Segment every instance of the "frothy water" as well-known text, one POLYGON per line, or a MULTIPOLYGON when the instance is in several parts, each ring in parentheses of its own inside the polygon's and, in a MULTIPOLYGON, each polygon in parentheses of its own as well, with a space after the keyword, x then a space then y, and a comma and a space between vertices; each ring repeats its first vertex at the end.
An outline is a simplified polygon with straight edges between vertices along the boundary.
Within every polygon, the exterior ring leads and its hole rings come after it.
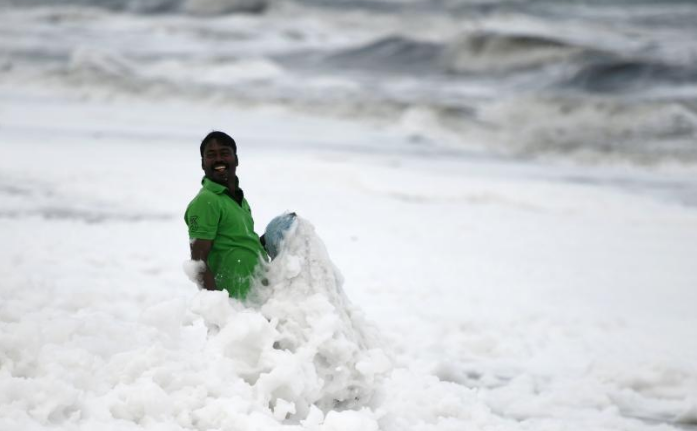
POLYGON ((259 295, 251 301, 277 331, 273 347, 283 352, 285 360, 272 368, 268 375, 261 377, 259 385, 267 388, 272 404, 277 397, 293 404, 296 415, 302 418, 308 414, 313 404, 322 410, 354 408, 368 405, 378 381, 391 367, 388 355, 379 347, 377 331, 364 320, 360 311, 352 306, 342 289, 343 280, 338 270, 332 263, 322 242, 315 233, 312 225, 299 217, 286 235, 281 253, 270 264, 265 274, 269 287, 259 286, 254 290, 259 295))
POLYGON ((136 320, 111 315, 119 301, 99 293, 77 289, 84 307, 51 291, 4 292, 3 301, 12 307, 2 307, 0 317, 8 330, 2 333, 0 400, 5 407, 15 402, 24 403, 24 408, 3 407, 3 425, 25 430, 27 425, 92 427, 104 422, 116 423, 121 430, 158 423, 169 424, 171 429, 276 429, 287 423, 308 425, 353 419, 374 424, 371 413, 360 414, 392 367, 386 351, 376 345, 377 332, 350 303, 341 289, 341 279, 309 222, 299 219, 278 258, 267 268, 268 287, 256 286, 262 293, 247 305, 228 298, 227 293, 202 291, 189 300, 177 299, 162 301, 146 309, 136 320))
MULTIPOLYGON (((111 101, 33 94, 34 86, 4 93, 0 185, 2 247, 0 261, 0 429, 241 430, 377 431, 491 429, 517 431, 521 429, 616 430, 689 429, 694 426, 696 393, 694 318, 696 224, 694 208, 679 204, 681 196, 694 202, 694 180, 676 173, 467 159, 355 153, 376 144, 414 146, 346 121, 323 122, 296 114, 238 110, 207 103, 168 105, 166 99, 144 103, 131 97, 111 101), (231 120, 241 143, 243 176, 259 222, 286 206, 317 217, 332 254, 347 276, 346 294, 379 323, 387 344, 344 295, 340 276, 313 227, 301 219, 248 304, 229 299, 224 292, 197 292, 178 267, 189 251, 181 211, 199 185, 198 129, 231 120), (337 153, 317 153, 314 146, 334 137, 337 153), (298 133, 311 132, 318 143, 305 141, 298 133)), ((495 114, 519 121, 503 104, 495 114)), ((414 112, 409 121, 427 123, 427 115, 414 112)))

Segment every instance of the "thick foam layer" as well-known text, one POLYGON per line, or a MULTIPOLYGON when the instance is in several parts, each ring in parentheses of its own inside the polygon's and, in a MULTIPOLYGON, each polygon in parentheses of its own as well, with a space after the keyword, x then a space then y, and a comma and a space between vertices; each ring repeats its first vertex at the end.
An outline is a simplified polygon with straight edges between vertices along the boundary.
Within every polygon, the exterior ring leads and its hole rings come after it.
MULTIPOLYGON (((268 287, 258 284, 259 296, 247 306, 228 298, 227 293, 202 291, 190 299, 159 300, 142 309, 123 307, 128 295, 91 293, 79 287, 69 289, 81 301, 68 301, 57 290, 45 289, 35 293, 3 291, 3 304, 11 306, 0 309, 0 370, 0 428, 25 429, 58 426, 92 427, 99 423, 119 424, 117 429, 132 429, 154 423, 168 424, 169 429, 277 429, 288 423, 327 424, 347 420, 374 426, 374 413, 368 410, 372 396, 392 367, 387 355, 375 342, 376 330, 365 322, 341 290, 341 279, 310 223, 301 219, 286 240, 284 250, 267 270, 268 287)), ((193 276, 198 269, 187 263, 186 274, 193 276)))
POLYGON ((360 311, 351 305, 342 288, 343 279, 329 258, 323 243, 315 233, 312 224, 299 217, 285 236, 281 251, 269 265, 265 277, 268 287, 259 286, 254 290, 259 295, 251 301, 272 324, 278 333, 274 347, 293 358, 282 367, 271 372, 262 384, 269 387, 270 403, 280 397, 293 404, 298 415, 303 418, 314 404, 326 412, 332 408, 354 408, 368 404, 376 387, 376 380, 391 368, 386 353, 378 347, 376 330, 365 322, 360 311), (278 382, 278 375, 293 380, 278 382))

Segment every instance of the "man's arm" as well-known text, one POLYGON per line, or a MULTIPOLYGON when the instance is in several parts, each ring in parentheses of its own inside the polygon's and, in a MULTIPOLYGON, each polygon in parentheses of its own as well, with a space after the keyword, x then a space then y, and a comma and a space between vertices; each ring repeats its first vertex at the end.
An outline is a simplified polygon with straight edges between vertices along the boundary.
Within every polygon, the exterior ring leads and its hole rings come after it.
POLYGON ((191 251, 191 260, 194 261, 202 262, 202 271, 199 273, 198 282, 199 287, 208 290, 217 290, 217 288, 213 274, 207 264, 207 259, 213 244, 213 240, 193 239, 190 245, 191 251))

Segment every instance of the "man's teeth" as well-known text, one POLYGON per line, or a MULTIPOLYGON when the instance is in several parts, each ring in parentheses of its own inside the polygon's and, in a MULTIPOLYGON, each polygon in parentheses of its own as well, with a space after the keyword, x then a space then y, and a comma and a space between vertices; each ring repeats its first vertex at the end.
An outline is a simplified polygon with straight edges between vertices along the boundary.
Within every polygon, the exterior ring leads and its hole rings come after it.
POLYGON ((218 166, 214 168, 214 169, 218 171, 222 171, 226 169, 226 167, 224 166, 218 166))

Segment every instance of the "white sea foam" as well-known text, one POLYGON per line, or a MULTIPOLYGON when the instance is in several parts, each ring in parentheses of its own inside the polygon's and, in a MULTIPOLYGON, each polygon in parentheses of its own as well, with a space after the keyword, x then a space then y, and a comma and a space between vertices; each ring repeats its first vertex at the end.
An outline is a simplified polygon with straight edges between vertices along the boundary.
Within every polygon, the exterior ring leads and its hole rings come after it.
MULTIPOLYGON (((621 135, 628 129, 668 135, 667 121, 692 134, 695 118, 690 103, 602 104, 595 98, 586 106, 538 100, 534 95, 464 108, 404 106, 400 131, 279 109, 236 108, 223 100, 181 96, 195 82, 185 65, 244 65, 249 53, 278 52, 272 30, 285 34, 283 42, 308 38, 314 48, 324 39, 363 45, 383 31, 368 14, 334 16, 296 32, 292 26, 309 21, 255 16, 199 20, 187 17, 70 13, 48 9, 5 12, 0 43, 12 67, 2 72, 0 92, 0 430, 309 430, 460 431, 464 429, 675 431, 694 424, 697 381, 695 327, 697 228, 694 168, 583 167, 477 157, 465 152, 439 153, 441 121, 480 127, 520 144, 555 127, 573 134, 574 142, 584 142, 599 127, 621 135), (289 239, 287 253, 269 266, 266 285, 245 305, 219 292, 198 291, 181 271, 189 250, 181 213, 200 186, 199 140, 211 127, 230 131, 241 146, 240 173, 257 222, 262 223, 285 207, 314 220, 289 239), (164 65, 181 74, 164 102, 151 90, 144 75, 164 65), (346 293, 377 325, 380 334, 343 295, 341 279, 322 242, 346 277, 346 293), (71 50, 78 38, 80 46, 72 58, 44 48, 48 40, 71 50), (330 31, 339 20, 345 22, 340 37, 330 31)), ((379 74, 362 80, 325 71, 320 74, 349 82, 356 114, 374 107, 361 85, 380 93, 379 74)), ((306 95, 305 77, 276 57, 260 74, 272 81, 278 78, 272 64, 282 64, 280 76, 298 90, 285 94, 291 107, 306 95)), ((345 87, 334 82, 318 88, 318 103, 336 103, 329 90, 345 87)), ((419 76, 433 101, 448 92, 419 76)), ((250 73, 243 76, 244 90, 254 92, 250 73)))
MULTIPOLYGON (((377 430, 375 415, 368 407, 373 393, 391 367, 386 352, 375 344, 375 331, 350 304, 341 289, 341 280, 309 223, 300 219, 280 256, 268 267, 269 288, 259 285, 256 308, 245 307, 222 292, 201 291, 189 301, 173 299, 148 306, 137 320, 121 323, 90 311, 73 315, 59 296, 50 297, 19 295, 35 312, 16 321, 7 310, 0 313, 4 327, 1 338, 0 425, 18 429, 68 424, 85 428, 106 420, 124 424, 123 429, 165 422, 171 429, 256 428, 275 429, 287 421, 303 421, 309 429, 344 430, 357 426, 377 430)), ((193 263, 186 265, 189 273, 201 265, 193 263)), ((13 300, 3 293, 4 301, 13 300)))
POLYGON ((311 224, 299 217, 295 227, 287 233, 281 252, 269 265, 266 275, 269 287, 255 289, 261 296, 253 301, 259 305, 262 314, 274 324, 278 332, 277 347, 293 355, 296 360, 271 372, 269 377, 262 378, 265 386, 271 387, 272 404, 278 396, 294 404, 296 412, 301 418, 308 414, 311 406, 315 405, 326 411, 338 406, 343 408, 367 405, 380 378, 391 368, 388 356, 379 346, 375 329, 365 323, 360 311, 352 306, 342 290, 342 278, 338 270, 331 262, 322 241, 317 237, 311 224), (276 376, 284 376, 280 382, 276 376))
POLYGON ((195 283, 199 283, 200 278, 201 274, 205 269, 205 261, 200 261, 188 260, 183 263, 183 269, 188 278, 195 283))

